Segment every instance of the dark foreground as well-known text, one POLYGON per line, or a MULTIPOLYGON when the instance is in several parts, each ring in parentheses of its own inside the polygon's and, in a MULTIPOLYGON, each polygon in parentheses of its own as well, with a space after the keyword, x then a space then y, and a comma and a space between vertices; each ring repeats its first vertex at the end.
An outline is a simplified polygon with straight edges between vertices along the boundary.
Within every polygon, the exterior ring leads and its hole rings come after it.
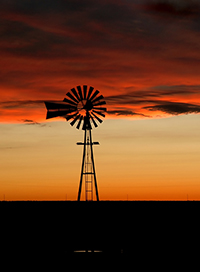
POLYGON ((200 206, 200 202, 149 202, 145 201, 123 202, 75 202, 66 201, 56 202, 49 202, 30 201, 26 202, 0 202, 1 232, 1 245, 4 250, 13 251, 33 251, 38 253, 47 252, 60 252, 68 254, 78 251, 92 250, 110 254, 133 254, 136 259, 138 254, 161 254, 167 249, 169 256, 176 254, 198 245, 199 241, 200 224, 199 218, 200 206))

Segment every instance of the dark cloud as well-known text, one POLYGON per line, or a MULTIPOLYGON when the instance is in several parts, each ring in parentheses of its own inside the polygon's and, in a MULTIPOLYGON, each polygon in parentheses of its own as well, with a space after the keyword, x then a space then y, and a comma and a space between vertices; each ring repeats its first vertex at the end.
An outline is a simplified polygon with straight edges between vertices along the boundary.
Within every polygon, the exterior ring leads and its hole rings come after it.
POLYGON ((131 110, 109 110, 106 112, 110 115, 123 116, 133 116, 137 115, 141 116, 145 117, 143 116, 148 117, 146 116, 145 115, 134 112, 131 110))
POLYGON ((56 14, 57 12, 61 13, 66 10, 68 10, 72 12, 74 11, 78 11, 88 7, 88 5, 91 5, 93 1, 89 0, 79 1, 81 0, 72 0, 74 1, 68 0, 43 0, 42 2, 39 0, 29 0, 27 3, 27 0, 22 0, 18 1, 12 0, 1 0, 2 9, 5 10, 10 10, 17 13, 24 14, 32 15, 39 14, 43 14, 45 13, 54 11, 56 14))
POLYGON ((200 105, 196 105, 192 104, 175 102, 158 102, 161 104, 157 105, 156 105, 144 107, 144 109, 148 109, 150 111, 161 111, 168 114, 174 115, 185 114, 196 113, 200 113, 200 105))
POLYGON ((25 124, 32 125, 38 125, 41 124, 33 120, 29 119, 22 119, 22 120, 25 124))
POLYGON ((171 85, 173 86, 168 85, 169 86, 165 85, 161 86, 156 86, 152 87, 147 90, 146 91, 148 96, 148 93, 152 95, 152 96, 159 97, 175 96, 179 95, 184 97, 185 96, 190 95, 194 95, 199 93, 200 91, 200 85, 171 85))
POLYGON ((3 109, 9 109, 28 108, 35 107, 33 108, 40 107, 42 106, 40 105, 44 105, 44 101, 42 100, 22 100, 20 101, 6 101, 0 102, 0 107, 3 109))
POLYGON ((70 37, 64 37, 60 35, 56 35, 48 31, 32 26, 25 22, 3 19, 1 17, 0 22, 1 26, 5 26, 0 28, 0 33, 2 42, 0 44, 0 48, 1 52, 16 56, 33 58, 40 58, 44 59, 49 58, 71 58, 78 55, 73 48, 75 45, 70 37), (64 45, 68 44, 68 50, 64 50, 64 45))
MULTIPOLYGON (((133 50, 141 51, 143 45, 146 47, 143 39, 147 40, 157 36, 162 32, 161 28, 149 19, 141 20, 139 10, 134 8, 134 5, 123 1, 60 1, 29 1, 29 5, 26 1, 12 1, 4 2, 0 24, 0 34, 3 41, 0 45, 0 49, 5 53, 22 57, 46 59, 61 59, 74 60, 78 58, 80 60, 93 59, 97 56, 104 50, 127 50, 133 52, 133 50)), ((152 49, 149 42, 149 50, 152 49)))
POLYGON ((168 97, 171 97, 179 95, 181 96, 194 95, 199 93, 200 91, 200 85, 176 85, 172 86, 157 86, 149 88, 147 88, 143 90, 138 90, 126 92, 122 94, 107 96, 106 99, 110 105, 120 104, 121 105, 131 105, 145 103, 150 103, 164 98, 168 99, 168 97))
POLYGON ((106 101, 110 107, 117 105, 117 109, 111 111, 107 110, 109 114, 129 115, 142 115, 146 117, 151 117, 147 114, 137 113, 129 108, 139 108, 139 111, 143 110, 147 110, 150 112, 156 111, 160 111, 172 115, 184 114, 193 113, 200 113, 200 105, 196 104, 184 103, 180 102, 168 101, 172 100, 178 96, 185 97, 186 100, 188 95, 190 96, 199 94, 200 89, 200 85, 179 85, 175 86, 156 86, 145 90, 135 91, 127 93, 106 97, 106 101), (124 105, 130 109, 124 110, 124 105), (148 106, 142 106, 142 104, 146 105, 148 106), (122 108, 120 111, 120 107, 122 108))
POLYGON ((41 123, 31 119, 21 119, 23 120, 19 120, 21 121, 26 125, 36 125, 40 127, 46 127, 47 125, 43 123, 41 123))
MULTIPOLYGON (((3 0, 0 28, 1 39, 4 41, 0 46, 3 52, 23 57, 30 57, 47 59, 48 58, 77 59, 89 59, 93 58, 104 50, 124 50, 132 52, 142 52, 146 54, 155 52, 155 46, 157 55, 159 48, 157 39, 159 39, 159 43, 165 42, 166 26, 156 23, 150 16, 146 16, 139 7, 146 2, 142 1, 140 5, 135 1, 124 1, 120 0, 116 1, 66 1, 62 0, 54 1, 32 1, 16 1, 12 0, 8 1, 3 0)), ((166 5, 170 6, 172 10, 187 10, 190 6, 194 7, 194 4, 180 5, 181 1, 163 1, 151 1, 145 5, 150 11, 155 9, 160 5, 166 5)))
POLYGON ((156 13, 158 13, 175 16, 195 16, 199 15, 200 11, 200 5, 198 1, 192 0, 156 0, 152 1, 148 2, 150 3, 146 3, 145 7, 148 11, 152 11, 156 13))

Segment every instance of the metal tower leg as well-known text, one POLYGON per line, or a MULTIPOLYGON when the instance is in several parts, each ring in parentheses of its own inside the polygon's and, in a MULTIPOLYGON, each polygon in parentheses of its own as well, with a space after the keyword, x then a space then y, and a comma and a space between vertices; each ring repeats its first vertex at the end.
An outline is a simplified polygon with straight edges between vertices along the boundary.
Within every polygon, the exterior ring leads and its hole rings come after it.
POLYGON ((93 169, 94 180, 96 192, 96 198, 98 202, 99 200, 98 190, 96 176, 94 161, 93 150, 92 144, 93 145, 92 141, 91 130, 89 130, 90 138, 90 144, 91 154, 91 158, 93 169))
POLYGON ((85 158, 86 144, 86 131, 85 129, 84 138, 84 142, 83 146, 84 144, 83 153, 82 165, 81 172, 80 183, 79 185, 78 198, 77 200, 80 201, 82 186, 83 174, 84 170, 85 158))

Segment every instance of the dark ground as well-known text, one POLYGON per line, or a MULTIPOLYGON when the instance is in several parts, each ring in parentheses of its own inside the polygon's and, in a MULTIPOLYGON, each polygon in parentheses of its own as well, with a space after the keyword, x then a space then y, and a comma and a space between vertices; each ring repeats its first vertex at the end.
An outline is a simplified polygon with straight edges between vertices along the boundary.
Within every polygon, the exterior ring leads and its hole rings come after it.
POLYGON ((61 201, 48 202, 32 201, 12 202, 0 201, 1 235, 1 247, 5 251, 25 251, 41 253, 44 252, 50 252, 70 254, 77 250, 99 250, 104 253, 113 254, 130 253, 135 257, 147 254, 158 256, 166 253, 170 256, 175 256, 179 253, 184 253, 194 247, 199 250, 199 244, 200 222, 199 218, 200 206, 200 202, 189 201, 185 202, 141 201, 118 201, 83 202, 61 201))

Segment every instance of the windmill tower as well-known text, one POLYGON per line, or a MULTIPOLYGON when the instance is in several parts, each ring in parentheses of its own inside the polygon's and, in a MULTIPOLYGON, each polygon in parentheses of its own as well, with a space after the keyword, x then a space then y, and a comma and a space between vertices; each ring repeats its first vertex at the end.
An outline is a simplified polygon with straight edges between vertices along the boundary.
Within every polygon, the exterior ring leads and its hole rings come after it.
POLYGON ((83 85, 83 87, 79 86, 73 88, 66 94, 67 98, 66 98, 61 102, 45 102, 47 110, 47 114, 46 119, 52 118, 60 116, 66 118, 67 121, 71 120, 70 121, 71 126, 74 126, 76 122, 76 128, 80 129, 81 125, 84 132, 84 142, 78 142, 77 145, 83 145, 83 154, 81 171, 79 187, 77 200, 80 201, 83 181, 85 181, 85 197, 86 201, 92 201, 94 195, 93 190, 95 190, 96 198, 97 202, 99 200, 99 196, 96 176, 94 159, 93 150, 93 145, 100 144, 97 142, 93 142, 92 139, 92 132, 91 134, 92 127, 98 127, 97 121, 102 124, 102 117, 105 117, 106 108, 101 106, 106 104, 102 95, 99 95, 99 91, 94 89, 93 87, 87 87, 87 85, 83 85))

